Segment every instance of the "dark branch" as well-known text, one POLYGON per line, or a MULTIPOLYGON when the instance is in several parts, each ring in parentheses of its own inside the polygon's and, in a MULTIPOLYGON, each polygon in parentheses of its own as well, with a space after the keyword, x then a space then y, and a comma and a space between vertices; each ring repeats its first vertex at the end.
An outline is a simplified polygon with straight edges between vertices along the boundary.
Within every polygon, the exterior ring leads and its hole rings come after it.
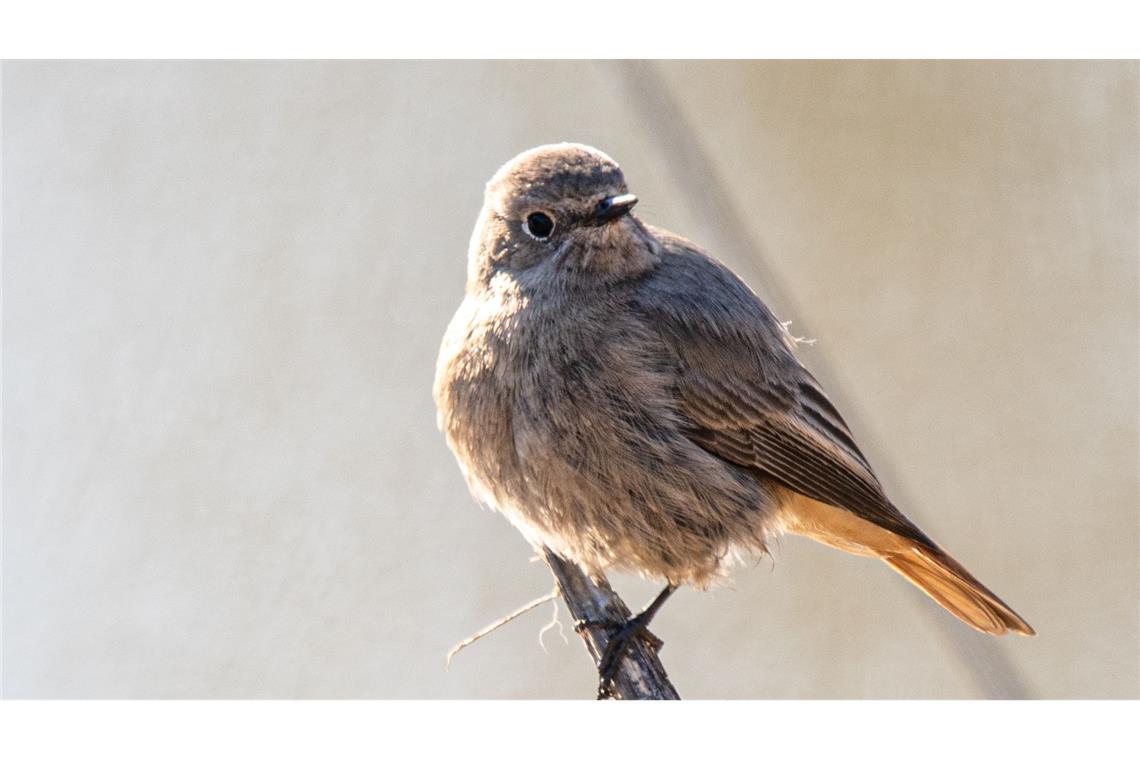
MULTIPOLYGON (((544 559, 556 579, 559 591, 566 603, 572 617, 577 620, 613 624, 612 628, 603 625, 580 626, 578 632, 582 637, 596 667, 613 633, 631 617, 630 610, 604 578, 591 579, 576 565, 543 548, 544 559)), ((680 699, 656 653, 661 644, 659 640, 651 646, 644 637, 637 637, 630 646, 613 681, 611 689, 614 696, 621 699, 644 699, 675 700, 680 699)))

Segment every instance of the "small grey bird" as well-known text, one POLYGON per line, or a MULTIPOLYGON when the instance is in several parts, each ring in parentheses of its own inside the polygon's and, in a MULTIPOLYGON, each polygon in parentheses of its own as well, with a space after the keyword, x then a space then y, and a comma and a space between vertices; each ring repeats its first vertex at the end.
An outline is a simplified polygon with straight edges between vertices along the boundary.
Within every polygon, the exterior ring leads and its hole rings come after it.
MULTIPOLYGON (((545 546, 594 573, 616 568, 666 581, 666 589, 623 634, 641 628, 680 583, 705 587, 743 554, 763 552, 768 541, 785 531, 800 534, 845 551, 880 558, 966 624, 986 633, 1034 635, 1034 629, 903 515, 889 500, 839 412, 794 354, 795 341, 759 298, 730 270, 685 239, 645 224, 630 212, 636 202, 617 163, 593 147, 561 143, 528 150, 504 165, 486 185, 485 201, 470 242, 466 294, 443 339, 434 387, 439 423, 476 499, 507 516, 534 546, 545 546)), ((603 659, 603 682, 612 676, 628 634, 603 659)))

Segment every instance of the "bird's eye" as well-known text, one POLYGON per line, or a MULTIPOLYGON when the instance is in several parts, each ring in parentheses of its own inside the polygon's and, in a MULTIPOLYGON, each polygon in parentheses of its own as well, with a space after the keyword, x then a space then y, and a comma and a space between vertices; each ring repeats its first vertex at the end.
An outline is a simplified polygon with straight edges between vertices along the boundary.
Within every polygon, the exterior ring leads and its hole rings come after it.
POLYGON ((525 224, 526 231, 533 237, 539 240, 547 240, 552 234, 555 228, 555 224, 551 217, 542 212, 535 212, 527 216, 525 224))

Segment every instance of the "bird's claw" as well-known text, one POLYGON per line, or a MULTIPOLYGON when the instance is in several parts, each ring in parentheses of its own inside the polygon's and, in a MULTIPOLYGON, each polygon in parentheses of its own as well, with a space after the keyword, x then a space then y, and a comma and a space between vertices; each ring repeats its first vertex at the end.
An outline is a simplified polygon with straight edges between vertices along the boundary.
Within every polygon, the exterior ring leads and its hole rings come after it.
MULTIPOLYGON (((635 618, 631 618, 624 623, 620 623, 607 620, 577 620, 573 629, 575 633, 580 635, 583 631, 593 628, 610 630, 622 628, 635 620, 635 618)), ((664 646, 664 642, 643 625, 641 632, 642 638, 654 651, 658 651, 664 646)))
POLYGON ((599 683, 597 699, 601 700, 613 697, 612 682, 620 667, 621 661, 636 637, 640 636, 645 643, 655 651, 659 650, 663 645, 663 641, 650 632, 647 627, 649 620, 643 613, 632 617, 622 623, 605 620, 580 620, 575 623, 574 630, 580 634, 586 629, 597 628, 613 631, 598 662, 599 683))

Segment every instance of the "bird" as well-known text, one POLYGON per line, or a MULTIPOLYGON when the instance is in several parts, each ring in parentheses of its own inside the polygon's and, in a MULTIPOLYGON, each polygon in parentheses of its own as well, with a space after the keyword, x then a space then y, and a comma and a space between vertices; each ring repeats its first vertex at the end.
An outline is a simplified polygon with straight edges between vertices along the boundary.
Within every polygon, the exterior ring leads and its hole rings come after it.
POLYGON ((505 516, 534 547, 546 547, 596 576, 610 570, 630 572, 667 584, 657 598, 616 633, 598 665, 603 688, 612 679, 624 650, 680 585, 708 589, 745 558, 766 552, 773 540, 786 533, 802 535, 845 552, 880 559, 962 622, 983 633, 1036 635, 1030 625, 912 522, 891 502, 843 417, 796 354, 797 339, 738 275, 693 242, 644 222, 632 211, 637 202, 618 163, 595 147, 562 142, 526 150, 504 164, 485 186, 484 201, 468 246, 466 291, 441 343, 433 390, 439 426, 477 502, 505 516))

